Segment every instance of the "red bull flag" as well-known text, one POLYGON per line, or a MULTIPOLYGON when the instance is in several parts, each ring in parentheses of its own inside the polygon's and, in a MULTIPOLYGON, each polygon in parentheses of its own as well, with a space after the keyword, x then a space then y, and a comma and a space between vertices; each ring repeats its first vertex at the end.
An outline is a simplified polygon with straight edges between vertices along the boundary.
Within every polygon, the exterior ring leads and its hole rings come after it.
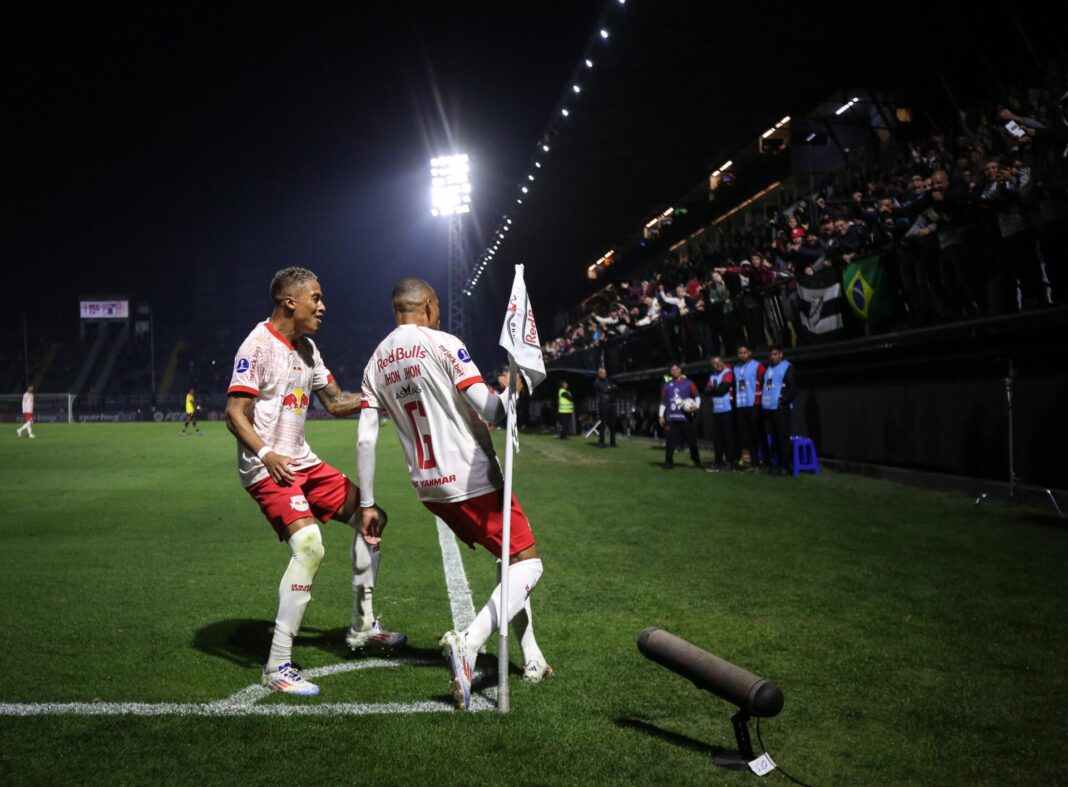
POLYGON ((528 388, 532 391, 546 376, 541 347, 533 311, 527 292, 524 279, 524 266, 518 263, 515 267, 515 273, 510 298, 500 336, 499 344, 505 348, 525 378, 528 388))

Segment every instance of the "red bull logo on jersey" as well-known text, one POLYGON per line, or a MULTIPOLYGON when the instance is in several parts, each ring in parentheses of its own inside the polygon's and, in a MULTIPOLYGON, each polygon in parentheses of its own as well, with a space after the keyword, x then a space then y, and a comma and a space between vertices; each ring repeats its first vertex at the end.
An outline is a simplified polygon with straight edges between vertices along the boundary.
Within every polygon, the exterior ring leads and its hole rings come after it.
POLYGON ((293 390, 293 392, 286 394, 282 401, 283 410, 301 413, 306 409, 309 403, 309 399, 303 389, 298 387, 293 390))
POLYGON ((302 495, 291 496, 290 504, 292 509, 299 512, 307 512, 309 509, 309 504, 306 498, 302 495))
POLYGON ((413 345, 409 348, 400 347, 391 349, 389 355, 383 358, 377 359, 377 365, 378 371, 382 371, 388 366, 401 361, 421 359, 425 359, 427 355, 425 349, 419 345, 413 345))

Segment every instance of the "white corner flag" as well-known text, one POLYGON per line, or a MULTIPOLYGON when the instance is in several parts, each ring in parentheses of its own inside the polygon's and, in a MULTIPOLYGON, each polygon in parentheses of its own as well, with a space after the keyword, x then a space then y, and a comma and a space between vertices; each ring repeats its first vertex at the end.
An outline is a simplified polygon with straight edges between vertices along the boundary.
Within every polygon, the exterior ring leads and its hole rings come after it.
MULTIPOLYGON (((515 265, 515 276, 499 342, 509 354, 509 384, 507 396, 507 419, 502 526, 501 595, 500 610, 507 610, 508 575, 509 571, 513 456, 518 450, 516 417, 517 379, 520 370, 531 392, 546 376, 541 347, 533 311, 525 286, 523 265, 515 265)), ((508 677, 509 660, 508 651, 508 620, 506 614, 499 614, 500 629, 498 675, 498 711, 506 714, 510 708, 508 677)))
POLYGON ((499 344, 506 350, 523 374, 527 384, 531 391, 546 377, 541 347, 533 310, 526 289, 524 278, 524 266, 518 263, 515 267, 515 273, 510 298, 500 336, 499 344))

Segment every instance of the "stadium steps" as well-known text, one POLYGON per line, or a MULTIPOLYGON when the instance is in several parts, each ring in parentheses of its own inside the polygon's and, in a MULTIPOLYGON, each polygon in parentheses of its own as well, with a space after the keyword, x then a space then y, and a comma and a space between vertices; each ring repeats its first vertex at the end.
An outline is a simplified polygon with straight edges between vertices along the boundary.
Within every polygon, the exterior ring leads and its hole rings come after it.
POLYGON ((125 323, 121 328, 111 347, 109 352, 89 392, 90 399, 95 399, 101 396, 106 388, 120 354, 125 346, 130 332, 129 324, 125 323))
POLYGON ((107 342, 109 332, 107 323, 99 323, 96 339, 93 343, 71 388, 71 393, 80 394, 95 367, 100 354, 107 342))
POLYGON ((35 370, 31 382, 36 390, 40 390, 40 386, 43 378, 48 372, 60 349, 61 344, 57 342, 53 342, 48 347, 44 355, 35 370))
POLYGON ((179 358, 186 346, 184 341, 180 340, 175 343, 172 350, 160 383, 157 390, 157 397, 161 398, 169 395, 177 373, 179 358))

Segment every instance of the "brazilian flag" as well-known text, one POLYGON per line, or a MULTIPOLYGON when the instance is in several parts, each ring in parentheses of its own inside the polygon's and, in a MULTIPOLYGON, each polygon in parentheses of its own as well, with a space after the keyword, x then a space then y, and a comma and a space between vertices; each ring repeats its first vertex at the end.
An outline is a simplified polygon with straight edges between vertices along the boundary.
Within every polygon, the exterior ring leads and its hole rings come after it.
POLYGON ((862 320, 877 320, 890 310, 889 298, 885 295, 883 282, 884 274, 880 256, 875 255, 854 260, 843 271, 843 288, 845 298, 853 312, 862 320))

